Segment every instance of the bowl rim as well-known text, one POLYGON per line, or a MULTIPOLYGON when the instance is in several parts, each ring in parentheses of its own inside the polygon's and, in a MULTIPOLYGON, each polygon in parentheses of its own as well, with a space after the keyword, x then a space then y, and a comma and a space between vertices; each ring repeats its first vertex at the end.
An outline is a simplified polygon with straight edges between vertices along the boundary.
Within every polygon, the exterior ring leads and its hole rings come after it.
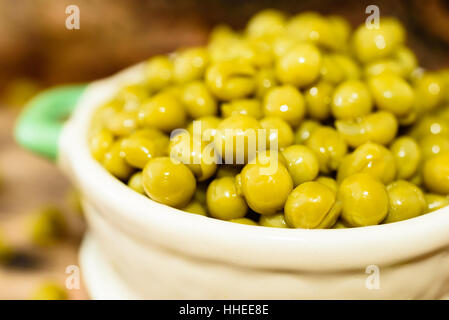
POLYGON ((93 111, 116 91, 122 84, 140 80, 143 74, 141 63, 103 80, 96 81, 89 85, 83 94, 74 113, 64 126, 60 139, 58 164, 80 188, 83 198, 107 221, 139 242, 155 244, 192 258, 205 260, 214 263, 220 262, 231 263, 252 268, 265 268, 285 270, 321 271, 359 269, 363 270, 370 265, 384 266, 415 259, 449 246, 449 206, 418 217, 395 223, 357 228, 308 230, 304 229, 281 229, 237 224, 193 214, 158 203, 132 190, 105 170, 90 154, 87 142, 87 135, 93 111))

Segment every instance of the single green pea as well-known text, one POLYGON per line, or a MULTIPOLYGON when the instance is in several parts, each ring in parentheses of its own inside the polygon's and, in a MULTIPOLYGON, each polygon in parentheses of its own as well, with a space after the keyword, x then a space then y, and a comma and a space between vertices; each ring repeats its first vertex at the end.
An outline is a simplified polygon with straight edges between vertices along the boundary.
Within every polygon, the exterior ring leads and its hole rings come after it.
POLYGON ((420 79, 416 81, 414 86, 415 94, 415 105, 418 111, 422 113, 432 111, 436 109, 443 101, 444 89, 444 84, 441 78, 438 74, 430 73, 425 73, 420 79))
POLYGON ((308 140, 306 140, 305 145, 311 149, 317 156, 320 167, 320 171, 325 174, 327 174, 337 169, 342 161, 347 152, 347 145, 342 136, 334 129, 330 127, 323 126, 312 131, 308 140))
POLYGON ((386 184, 390 183, 396 178, 396 166, 394 157, 391 151, 381 145, 369 142, 358 147, 342 161, 341 165, 338 169, 337 177, 337 181, 341 182, 348 177, 358 173, 366 173, 386 184))
POLYGON ((208 142, 213 141, 216 134, 217 129, 222 120, 222 119, 215 116, 207 116, 205 117, 201 117, 192 122, 190 122, 186 129, 194 138, 201 137, 203 141, 208 142))
POLYGON ((372 142, 384 145, 388 145, 395 137, 398 131, 398 122, 395 116, 391 112, 379 111, 354 119, 346 120, 338 120, 334 123, 337 130, 343 137, 349 146, 355 148, 367 142, 372 142))
POLYGON ((306 111, 304 99, 300 91, 292 86, 288 85, 271 88, 266 95, 263 103, 265 115, 270 116, 279 117, 286 121, 292 126, 296 126, 303 120, 306 111))
POLYGON ((207 216, 207 210, 204 205, 200 202, 196 200, 192 200, 186 207, 182 208, 182 210, 187 212, 204 216, 207 216))
POLYGON ((207 190, 207 204, 208 210, 211 216, 218 219, 227 220, 242 218, 247 214, 248 207, 243 197, 237 193, 237 190, 234 177, 223 177, 213 180, 210 184, 207 190))
POLYGON ((378 60, 369 63, 365 66, 364 71, 365 77, 369 78, 368 77, 380 75, 384 73, 391 73, 405 78, 409 78, 413 71, 417 68, 418 64, 417 59, 414 53, 408 48, 404 46, 400 46, 393 54, 391 57, 378 60))
POLYGON ((221 104, 221 112, 223 117, 225 118, 229 117, 233 115, 238 115, 238 114, 250 116, 256 119, 259 119, 263 117, 263 112, 260 100, 254 99, 236 99, 226 103, 221 104))
POLYGON ((271 44, 272 46, 273 55, 278 59, 285 55, 289 49, 301 42, 296 38, 293 36, 289 34, 281 34, 273 39, 271 44))
POLYGON ((171 60, 166 56, 156 56, 149 59, 145 64, 144 72, 147 86, 152 90, 157 91, 170 84, 173 80, 173 64, 171 60))
POLYGON ((440 194, 449 194, 449 152, 445 152, 434 156, 425 161, 422 171, 422 175, 424 184, 429 191, 440 194))
POLYGON ((257 39, 249 39, 246 41, 251 53, 250 57, 249 62, 256 67, 261 68, 272 68, 274 61, 274 57, 269 39, 263 38, 259 38, 257 39))
POLYGON ((347 47, 349 38, 351 31, 351 27, 348 21, 344 18, 337 15, 327 16, 327 20, 330 25, 330 27, 333 31, 335 39, 334 41, 336 49, 340 49, 345 51, 347 47))
POLYGON ((340 119, 351 119, 365 115, 371 112, 373 104, 372 103, 372 99, 369 91, 367 87, 363 82, 355 80, 348 80, 336 87, 334 93, 333 93, 331 109, 335 118, 340 119))
POLYGON ((389 58, 387 59, 383 59, 374 61, 369 63, 365 65, 363 71, 365 78, 369 78, 374 77, 385 74, 385 73, 389 73, 397 75, 402 76, 402 68, 398 61, 393 59, 389 58))
POLYGON ((390 149, 394 157, 396 165, 397 171, 397 179, 408 179, 412 177, 417 171, 422 157, 420 148, 417 143, 413 138, 406 136, 402 136, 394 141, 390 147, 390 149))
POLYGON ((320 127, 322 125, 318 122, 313 120, 306 120, 302 122, 298 128, 295 133, 295 141, 294 139, 295 144, 303 144, 309 139, 311 134, 315 129, 320 127))
POLYGON ((345 80, 345 72, 339 63, 335 61, 334 56, 330 54, 326 54, 322 56, 322 64, 320 72, 320 80, 336 85, 340 83, 345 80))
POLYGON ((206 144, 202 143, 201 139, 196 139, 190 135, 187 131, 184 131, 172 138, 170 141, 168 149, 169 155, 172 161, 178 161, 185 164, 193 173, 198 180, 199 181, 205 181, 213 175, 215 174, 217 167, 217 159, 213 145, 206 144))
POLYGON ((369 174, 359 173, 350 176, 343 180, 339 188, 337 198, 342 204, 342 210, 341 217, 346 223, 353 227, 359 227, 379 224, 387 216, 389 208, 389 200, 387 190, 383 184, 369 174))
POLYGON ((335 192, 336 194, 338 190, 338 184, 336 180, 330 177, 323 176, 319 176, 315 181, 325 185, 335 192))
POLYGON ((431 135, 441 135, 449 138, 449 121, 443 118, 439 118, 434 116, 428 116, 430 115, 422 117, 416 124, 415 123, 409 132, 410 136, 418 140, 419 140, 426 136, 431 135))
POLYGON ((143 103, 139 112, 139 121, 144 125, 152 127, 161 130, 165 132, 169 132, 177 128, 180 128, 184 126, 186 119, 186 115, 184 109, 179 101, 174 95, 167 93, 159 93, 143 103))
POLYGON ((334 88, 329 82, 321 81, 306 90, 305 95, 305 99, 307 112, 308 116, 314 119, 319 120, 325 120, 330 117, 331 111, 331 105, 334 88))
POLYGON ((403 180, 398 180, 388 185, 387 189, 389 200, 389 211, 383 223, 390 223, 409 219, 424 214, 427 206, 423 192, 418 187, 411 183, 403 180))
POLYGON ((54 207, 45 207, 40 209, 35 213, 31 216, 29 223, 29 232, 32 242, 37 245, 42 246, 48 246, 53 245, 62 239, 63 237, 67 235, 67 226, 65 218, 62 212, 58 209, 54 207))
POLYGON ((131 176, 128 182, 128 186, 135 191, 141 194, 145 194, 142 183, 142 172, 140 171, 138 172, 137 172, 131 176))
POLYGON ((313 12, 306 12, 297 15, 291 18, 286 27, 286 31, 300 41, 305 42, 310 42, 327 49, 341 49, 342 43, 338 40, 341 40, 333 27, 335 23, 331 24, 328 20, 317 13, 313 12))
POLYGON ((357 63, 357 62, 347 55, 341 54, 332 54, 332 58, 335 63, 339 65, 341 70, 343 70, 345 77, 344 75, 345 80, 356 80, 361 78, 362 73, 360 67, 357 63))
POLYGON ((379 109, 389 111, 398 116, 403 116, 412 110, 414 101, 414 93, 411 87, 402 77, 392 74, 385 73, 371 78, 368 83, 376 105, 379 109))
POLYGON ((104 129, 95 133, 90 137, 89 144, 90 150, 92 155, 97 161, 101 161, 107 151, 112 145, 114 141, 114 137, 112 133, 109 131, 104 129))
POLYGON ((206 84, 215 96, 222 100, 229 100, 243 98, 251 94, 255 91, 256 87, 255 75, 256 71, 252 65, 240 59, 231 60, 215 63, 207 68, 205 78, 206 84))
POLYGON ((426 213, 432 212, 449 205, 449 198, 446 196, 444 196, 436 194, 426 193, 424 196, 427 205, 426 209, 426 213))
POLYGON ((289 194, 293 188, 293 182, 285 166, 279 161, 270 161, 269 163, 263 164, 259 162, 247 164, 243 169, 240 175, 241 190, 250 208, 256 212, 265 215, 271 215, 282 210, 289 194))
POLYGON ((276 213, 278 214, 268 215, 261 215, 259 221, 259 225, 266 227, 279 228, 289 228, 285 219, 285 217, 283 213, 276 213))
POLYGON ((318 182, 310 181, 297 186, 288 197, 285 207, 285 218, 288 225, 294 228, 305 228, 309 229, 324 228, 328 228, 335 224, 341 212, 341 203, 336 200, 336 193, 328 187, 318 182))
POLYGON ((449 138, 441 135, 429 135, 422 138, 419 142, 419 147, 421 151, 423 160, 425 160, 435 155, 449 151, 449 138))
POLYGON ((287 168, 293 180, 295 187, 305 182, 314 180, 317 176, 319 172, 319 163, 317 157, 313 151, 309 148, 305 146, 301 145, 293 145, 286 148, 282 153, 287 162, 287 168))
POLYGON ((62 286, 53 282, 45 282, 38 287, 33 294, 32 297, 33 300, 67 300, 68 298, 67 292, 64 290, 62 286))
POLYGON ((266 36, 272 37, 277 35, 283 33, 285 29, 286 20, 285 16, 282 12, 275 10, 271 9, 267 9, 260 12, 256 14, 248 21, 247 26, 245 32, 249 38, 258 38, 266 36))
POLYGON ((150 90, 146 84, 140 83, 133 84, 127 85, 121 88, 116 96, 116 99, 123 102, 123 111, 130 112, 137 111, 142 101, 148 98, 150 94, 150 90))
POLYGON ((165 134, 159 130, 154 128, 147 128, 149 127, 141 129, 135 131, 132 135, 135 136, 139 136, 149 140, 151 140, 156 144, 159 151, 157 152, 165 155, 166 153, 169 142, 169 137, 165 134))
POLYGON ((179 83, 183 83, 187 82, 201 79, 209 62, 209 55, 207 49, 199 47, 195 47, 193 48, 185 49, 181 51, 176 54, 173 63, 173 76, 175 81, 179 83))
POLYGON ((93 134, 105 129, 106 125, 115 114, 123 110, 123 101, 120 99, 112 99, 99 107, 93 112, 91 122, 91 128, 90 133, 93 134))
POLYGON ((256 96, 259 98, 263 98, 268 91, 272 88, 278 85, 278 81, 276 77, 274 69, 270 68, 264 68, 257 72, 257 73, 255 77, 256 85, 256 96))
POLYGON ((122 140, 117 140, 109 149, 104 155, 102 162, 103 166, 113 175, 118 178, 122 180, 128 179, 134 170, 132 166, 128 164, 125 158, 125 154, 122 149, 122 140))
POLYGON ((151 158, 165 155, 165 149, 160 149, 157 140, 152 140, 139 133, 137 134, 132 134, 127 138, 123 139, 121 142, 121 149, 124 154, 124 157, 127 163, 134 167, 142 169, 151 158))
POLYGON ((411 74, 418 66, 418 61, 416 56, 413 51, 408 48, 404 46, 400 46, 396 51, 394 57, 396 61, 397 61, 401 68, 401 76, 408 78, 411 74))
POLYGON ((294 140, 294 133, 292 129, 288 123, 282 119, 278 117, 264 117, 260 122, 261 127, 266 130, 267 149, 277 149, 282 150, 292 144, 294 140))
POLYGON ((225 161, 226 164, 243 164, 248 162, 248 160, 255 156, 259 146, 258 143, 258 130, 262 128, 259 121, 249 116, 243 115, 234 115, 223 120, 218 127, 214 142, 217 150, 225 161))
POLYGON ((106 125, 106 129, 112 133, 117 136, 124 136, 128 135, 137 129, 138 125, 138 115, 137 111, 129 112, 122 111, 113 114, 107 121, 106 125))
POLYGON ((255 226, 259 226, 259 224, 252 220, 248 218, 235 218, 237 219, 232 219, 228 221, 231 222, 241 224, 255 226))
POLYGON ((217 103, 208 88, 204 83, 199 81, 195 81, 186 85, 183 91, 182 96, 182 101, 185 107, 188 114, 191 118, 196 119, 201 117, 212 116, 216 114, 218 110, 217 103))
POLYGON ((175 163, 168 157, 161 157, 151 159, 144 168, 142 174, 142 182, 145 192, 151 199, 164 204, 175 207, 183 207, 189 203, 195 191, 196 183, 193 173, 189 170, 187 166, 181 163, 175 163))
POLYGON ((366 63, 391 56, 397 49, 400 46, 404 43, 405 37, 405 32, 400 23, 392 19, 387 19, 383 18, 380 22, 379 28, 368 28, 365 23, 359 26, 355 31, 352 38, 352 44, 354 52, 359 61, 366 63))
POLYGON ((321 68, 321 55, 318 49, 314 45, 306 43, 300 43, 293 46, 281 57, 277 60, 275 69, 277 77, 282 83, 299 87, 304 87, 309 85, 315 81, 319 76, 321 68))

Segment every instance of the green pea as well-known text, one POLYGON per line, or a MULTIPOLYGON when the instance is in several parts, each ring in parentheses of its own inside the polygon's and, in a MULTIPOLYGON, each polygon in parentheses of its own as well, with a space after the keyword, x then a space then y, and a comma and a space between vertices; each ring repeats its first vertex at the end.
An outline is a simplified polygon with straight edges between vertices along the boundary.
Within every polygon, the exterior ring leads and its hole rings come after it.
POLYGON ((372 142, 384 145, 388 145, 396 136, 398 129, 398 122, 396 118, 392 113, 384 111, 380 111, 365 115, 355 119, 345 120, 338 120, 334 123, 337 130, 343 137, 349 146, 355 148, 367 142, 372 142))
POLYGON ((35 213, 34 213, 29 222, 29 231, 32 242, 37 245, 42 246, 49 246, 54 244, 61 240, 67 233, 67 226, 66 221, 62 213, 59 209, 52 207, 45 207, 40 209, 35 213))
POLYGON ((287 162, 287 168, 293 180, 295 187, 305 182, 314 180, 317 176, 319 172, 319 163, 317 158, 314 152, 309 148, 305 146, 301 145, 293 145, 286 148, 282 153, 287 162))
POLYGON ((294 140, 294 133, 292 129, 288 123, 282 119, 277 117, 264 117, 260 122, 262 128, 266 130, 267 145, 267 149, 273 149, 276 144, 277 148, 278 149, 282 150, 292 144, 294 140))
POLYGON ((280 58, 277 60, 276 67, 276 74, 279 80, 284 84, 292 85, 298 87, 304 87, 314 82, 319 76, 321 68, 321 55, 318 49, 313 45, 305 43, 301 43, 293 46, 280 58))
POLYGON ((270 215, 261 215, 259 221, 259 225, 266 227, 279 228, 288 228, 288 226, 283 213, 276 213, 278 214, 270 215))
POLYGON ((150 160, 142 171, 142 183, 146 194, 152 199, 158 202, 175 207, 183 207, 189 203, 196 189, 196 182, 194 176, 187 166, 181 163, 175 163, 168 157, 158 157, 150 160))
POLYGON ((176 82, 181 83, 197 80, 201 79, 209 62, 209 55, 207 49, 198 47, 183 50, 176 54, 173 64, 173 77, 176 82))
POLYGON ((392 182, 396 176, 396 166, 394 157, 391 151, 381 145, 369 142, 362 145, 357 148, 342 161, 341 165, 338 169, 337 178, 339 182, 352 175, 359 173, 366 173, 386 184, 392 182))
POLYGON ((295 144, 304 144, 309 139, 311 134, 315 129, 320 127, 322 125, 318 122, 313 120, 306 120, 302 122, 298 128, 295 133, 295 144))
POLYGON ((426 193, 424 196, 427 205, 426 209, 426 213, 432 212, 449 205, 449 198, 446 196, 444 196, 436 194, 426 193))
POLYGON ((335 192, 323 184, 314 181, 310 181, 297 186, 290 194, 285 205, 285 217, 288 225, 294 228, 305 228, 309 229, 324 228, 328 228, 335 224, 341 212, 341 203, 337 201, 335 192))
POLYGON ((223 103, 221 107, 222 116, 225 118, 229 117, 233 115, 238 115, 238 114, 250 116, 256 119, 259 119, 263 117, 263 113, 261 104, 259 100, 255 99, 236 99, 227 103, 223 103))
POLYGON ((342 204, 342 211, 341 216, 344 222, 353 227, 359 227, 379 224, 387 216, 389 209, 389 200, 387 190, 383 184, 369 174, 359 173, 350 176, 343 180, 339 188, 337 198, 342 204))
POLYGON ((230 60, 212 64, 206 71, 206 84, 215 96, 223 100, 229 100, 243 98, 253 93, 256 88, 255 76, 256 72, 253 66, 247 62, 238 59, 236 60, 230 60))
POLYGON ((145 70, 146 85, 152 90, 157 91, 170 84, 173 80, 173 64, 171 60, 166 56, 156 56, 151 58, 146 62, 144 72, 145 70))
POLYGON ((160 93, 145 101, 142 105, 139 114, 139 119, 142 124, 161 130, 165 132, 169 132, 177 128, 184 127, 186 116, 184 109, 178 99, 174 95, 167 93, 160 93))
POLYGON ((323 126, 312 131, 310 137, 305 143, 317 156, 321 172, 327 174, 337 169, 342 161, 347 152, 347 145, 342 136, 333 128, 323 126))
POLYGON ((67 300, 68 298, 67 292, 63 289, 63 287, 56 283, 52 282, 45 282, 38 287, 33 294, 32 297, 33 300, 67 300))
POLYGON ((128 182, 128 186, 135 191, 141 194, 145 194, 142 183, 142 172, 140 171, 138 172, 137 172, 131 176, 128 182))
POLYGON ((403 79, 399 76, 392 74, 386 74, 386 73, 371 78, 368 83, 375 102, 379 109, 389 111, 398 116, 403 116, 412 110, 414 101, 414 93, 410 85, 403 79))
POLYGON ((390 147, 390 149, 394 157, 396 165, 397 171, 397 179, 408 179, 412 177, 417 171, 422 157, 420 148, 417 143, 413 138, 406 136, 402 136, 394 141, 390 147))
POLYGON ((305 98, 307 113, 311 118, 318 120, 326 120, 330 116, 331 112, 331 106, 333 91, 334 89, 332 85, 324 81, 322 81, 307 89, 305 93, 305 98))
POLYGON ((198 81, 187 84, 183 91, 182 96, 182 101, 185 107, 188 114, 191 118, 196 119, 201 117, 212 116, 216 114, 218 109, 215 99, 205 84, 199 81, 198 81))
POLYGON ((279 117, 293 126, 297 126, 302 120, 305 114, 305 103, 301 92, 292 86, 288 85, 271 88, 266 95, 263 103, 265 115, 270 116, 279 117))
POLYGON ((363 82, 354 80, 348 80, 339 85, 335 90, 333 95, 331 109, 335 118, 340 119, 351 119, 365 115, 371 112, 373 104, 372 103, 372 99, 369 91, 367 87, 363 82))
POLYGON ((389 211, 383 223, 388 223, 400 221, 412 218, 424 214, 427 207, 423 192, 418 187, 411 183, 403 180, 398 180, 388 185, 387 189, 389 200, 389 211))
POLYGON ((218 219, 227 220, 242 218, 245 216, 248 210, 248 206, 242 196, 237 193, 237 190, 234 177, 224 177, 213 180, 210 184, 207 190, 207 204, 208 210, 211 216, 218 219))

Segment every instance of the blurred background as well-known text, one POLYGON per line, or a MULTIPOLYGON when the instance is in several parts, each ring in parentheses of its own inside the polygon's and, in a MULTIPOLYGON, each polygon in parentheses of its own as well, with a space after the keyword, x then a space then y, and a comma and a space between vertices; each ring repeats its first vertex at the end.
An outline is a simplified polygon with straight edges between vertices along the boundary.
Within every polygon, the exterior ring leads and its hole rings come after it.
POLYGON ((77 250, 84 228, 76 192, 54 165, 19 148, 12 140, 12 130, 16 116, 29 98, 45 88, 64 83, 88 82, 111 74, 155 54, 170 52, 179 47, 204 44, 212 27, 223 22, 238 29, 243 27, 250 16, 263 8, 277 8, 293 14, 306 10, 315 10, 325 14, 338 14, 347 18, 354 27, 366 20, 365 8, 373 3, 379 7, 381 16, 395 16, 404 23, 409 33, 408 44, 416 53, 422 66, 431 69, 449 67, 449 0, 408 1, 402 0, 387 1, 275 0, 146 0, 0 0, 0 255, 9 255, 8 263, 0 263, 0 299, 27 299, 48 294, 57 294, 72 299, 88 298, 83 289, 65 290, 66 266, 77 265, 77 250), (65 26, 68 5, 77 5, 80 10, 80 30, 67 30, 65 26), (50 227, 61 233, 51 242, 41 240, 50 227))

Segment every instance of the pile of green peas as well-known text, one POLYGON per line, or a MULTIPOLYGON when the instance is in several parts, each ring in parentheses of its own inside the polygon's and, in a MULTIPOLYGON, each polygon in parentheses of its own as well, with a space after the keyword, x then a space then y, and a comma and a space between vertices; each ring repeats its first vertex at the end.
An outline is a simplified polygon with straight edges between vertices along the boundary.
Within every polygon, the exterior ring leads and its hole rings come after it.
MULTIPOLYGON (((291 17, 274 10, 265 10, 252 17, 243 31, 237 32, 226 26, 218 26, 212 32, 208 43, 203 47, 183 48, 169 55, 152 57, 144 64, 145 81, 124 86, 114 98, 98 109, 93 117, 90 144, 92 155, 112 174, 137 192, 158 202, 192 213, 243 224, 284 228, 340 228, 359 227, 400 221, 428 213, 449 204, 449 70, 427 71, 419 67, 414 53, 405 45, 406 33, 400 22, 393 18, 381 18, 379 28, 369 29, 363 24, 353 31, 347 21, 338 16, 323 16, 314 12, 301 13, 291 17), (189 134, 193 132, 193 121, 201 121, 202 130, 210 129, 208 137, 201 135, 201 139, 214 142, 232 141, 236 137, 224 135, 225 129, 232 129, 243 135, 246 129, 277 129, 277 134, 267 136, 268 153, 277 155, 277 170, 268 174, 262 172, 267 165, 261 149, 252 160, 245 149, 234 149, 232 156, 242 155, 245 160, 243 165, 207 163, 200 160, 203 153, 184 153, 177 142, 183 135, 170 139, 169 135, 174 129, 185 128, 189 134), (170 156, 175 150, 181 155, 175 162, 170 156), (187 161, 195 155, 201 162, 194 164, 187 161)), ((225 150, 217 150, 224 157, 225 150)))

